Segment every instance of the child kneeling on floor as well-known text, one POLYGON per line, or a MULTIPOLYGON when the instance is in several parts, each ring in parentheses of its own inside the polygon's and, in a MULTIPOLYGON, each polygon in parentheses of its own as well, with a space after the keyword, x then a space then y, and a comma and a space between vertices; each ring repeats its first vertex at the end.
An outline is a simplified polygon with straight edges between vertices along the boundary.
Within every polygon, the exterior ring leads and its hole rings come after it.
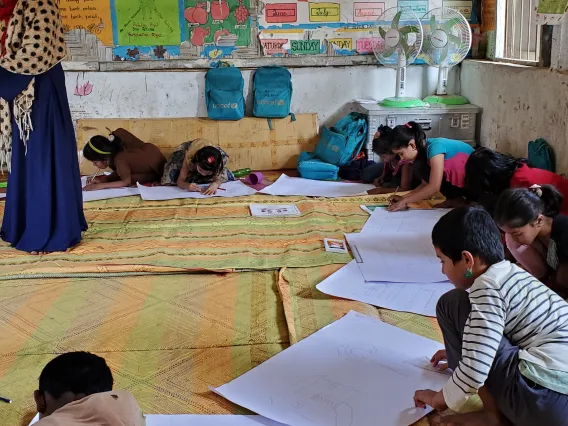
POLYGON ((104 359, 93 354, 85 352, 73 352, 63 354, 55 358, 46 365, 39 377, 39 389, 33 393, 40 419, 36 426, 80 426, 84 425, 95 426, 143 426, 145 422, 144 417, 136 401, 132 395, 123 391, 112 391, 113 381, 112 374, 104 359))
POLYGON ((418 390, 414 398, 417 407, 428 405, 440 411, 448 409, 459 411, 471 395, 479 393, 484 405, 484 411, 446 416, 441 419, 441 425, 476 425, 557 426, 568 425, 568 304, 555 293, 525 271, 504 259, 504 251, 498 227, 486 211, 476 207, 461 207, 450 212, 441 218, 434 228, 432 234, 433 245, 442 264, 442 271, 457 288, 440 297, 437 307, 437 318, 445 341, 445 349, 436 353, 431 361, 436 367, 445 359, 453 374, 442 391, 418 390))

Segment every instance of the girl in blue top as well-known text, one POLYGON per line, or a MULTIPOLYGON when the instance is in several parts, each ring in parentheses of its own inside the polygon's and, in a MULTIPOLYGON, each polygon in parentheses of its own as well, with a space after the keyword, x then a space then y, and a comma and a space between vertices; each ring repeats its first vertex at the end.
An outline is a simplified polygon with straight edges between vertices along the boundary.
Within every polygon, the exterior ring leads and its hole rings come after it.
POLYGON ((389 211, 398 211, 406 209, 409 203, 416 202, 430 198, 440 191, 448 200, 464 198, 465 165, 469 156, 474 150, 470 145, 461 141, 443 138, 433 138, 427 139, 425 133, 420 125, 414 122, 409 123, 395 127, 389 136, 391 151, 403 160, 414 162, 414 168, 422 182, 416 189, 404 196, 394 196, 390 198, 389 211))

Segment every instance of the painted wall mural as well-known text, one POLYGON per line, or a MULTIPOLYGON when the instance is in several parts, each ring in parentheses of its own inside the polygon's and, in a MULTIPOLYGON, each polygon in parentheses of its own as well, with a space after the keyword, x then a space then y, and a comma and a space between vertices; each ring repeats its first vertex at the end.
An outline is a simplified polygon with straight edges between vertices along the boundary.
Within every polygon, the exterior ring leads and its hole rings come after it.
POLYGON ((132 61, 143 60, 245 58, 263 56, 318 55, 328 56, 370 54, 378 40, 372 38, 370 27, 385 10, 392 7, 410 7, 420 15, 433 8, 444 6, 458 9, 468 18, 472 15, 472 3, 477 0, 388 0, 380 1, 342 0, 309 1, 305 0, 61 0, 60 7, 68 34, 69 48, 73 60, 97 60, 132 61))

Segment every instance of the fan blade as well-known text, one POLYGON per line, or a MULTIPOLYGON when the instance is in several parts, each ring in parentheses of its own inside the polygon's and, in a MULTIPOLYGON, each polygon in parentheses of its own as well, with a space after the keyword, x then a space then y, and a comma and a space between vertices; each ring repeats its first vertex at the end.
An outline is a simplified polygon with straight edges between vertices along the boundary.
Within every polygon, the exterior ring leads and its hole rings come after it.
POLYGON ((454 18, 450 19, 441 26, 441 29, 445 31, 446 33, 450 33, 451 30, 453 26, 461 23, 463 21, 459 18, 454 18))
POLYGON ((458 46, 462 43, 460 37, 458 37, 452 34, 447 34, 448 40, 448 42, 458 46))
POLYGON ((430 33, 432 33, 439 28, 437 28, 436 19, 434 15, 433 14, 430 19, 430 33))
POLYGON ((406 38, 402 38, 399 43, 403 50, 405 55, 405 58, 408 60, 410 54, 410 50, 411 50, 407 42, 406 38))
POLYGON ((419 28, 416 26, 404 26, 399 29, 399 33, 402 35, 407 35, 410 33, 417 33, 419 32, 419 28))
POLYGON ((401 17, 402 11, 399 11, 395 16, 392 23, 391 28, 396 29, 398 28, 399 22, 401 17))
POLYGON ((379 33, 383 39, 384 40, 386 40, 386 32, 383 28, 379 26, 378 29, 379 33))
POLYGON ((394 53, 396 49, 396 47, 394 47, 384 51, 382 54, 382 56, 386 58, 390 58, 394 53))
POLYGON ((439 63, 441 63, 447 58, 448 54, 448 50, 447 45, 440 53, 439 60, 438 58, 439 63))

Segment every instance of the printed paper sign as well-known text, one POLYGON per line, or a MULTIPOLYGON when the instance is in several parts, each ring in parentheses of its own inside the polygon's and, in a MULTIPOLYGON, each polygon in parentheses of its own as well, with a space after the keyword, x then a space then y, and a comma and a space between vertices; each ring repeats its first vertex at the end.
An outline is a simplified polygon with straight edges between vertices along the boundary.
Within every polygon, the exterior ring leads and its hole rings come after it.
POLYGON ((352 50, 353 40, 350 38, 333 38, 327 40, 339 49, 341 49, 352 50))
POLYGON ((354 10, 353 14, 355 22, 359 22, 376 21, 381 15, 384 11, 385 7, 385 3, 381 2, 380 3, 376 2, 354 2, 354 10))
POLYGON ((405 8, 409 8, 415 13, 420 16, 424 15, 428 10, 428 0, 398 0, 398 8, 400 9, 405 8))
POLYGON ((310 22, 340 22, 340 4, 336 3, 309 3, 309 18, 310 22))
POLYGON ((287 42, 288 44, 288 39, 261 39, 261 43, 263 50, 264 55, 282 54, 287 53, 283 47, 287 42))
POLYGON ((372 38, 361 38, 356 41, 356 49, 357 53, 362 54, 368 54, 373 53, 374 47, 381 47, 381 45, 385 43, 382 39, 378 38, 370 37, 372 38))
POLYGON ((321 54, 321 40, 293 40, 289 43, 291 43, 291 47, 290 54, 321 54))
POLYGON ((293 3, 275 3, 273 4, 266 4, 265 9, 265 19, 267 23, 292 23, 297 21, 297 4, 293 3))
POLYGON ((442 2, 444 7, 445 7, 454 9, 461 13, 468 20, 470 19, 472 10, 472 1, 465 1, 450 0, 442 2))

